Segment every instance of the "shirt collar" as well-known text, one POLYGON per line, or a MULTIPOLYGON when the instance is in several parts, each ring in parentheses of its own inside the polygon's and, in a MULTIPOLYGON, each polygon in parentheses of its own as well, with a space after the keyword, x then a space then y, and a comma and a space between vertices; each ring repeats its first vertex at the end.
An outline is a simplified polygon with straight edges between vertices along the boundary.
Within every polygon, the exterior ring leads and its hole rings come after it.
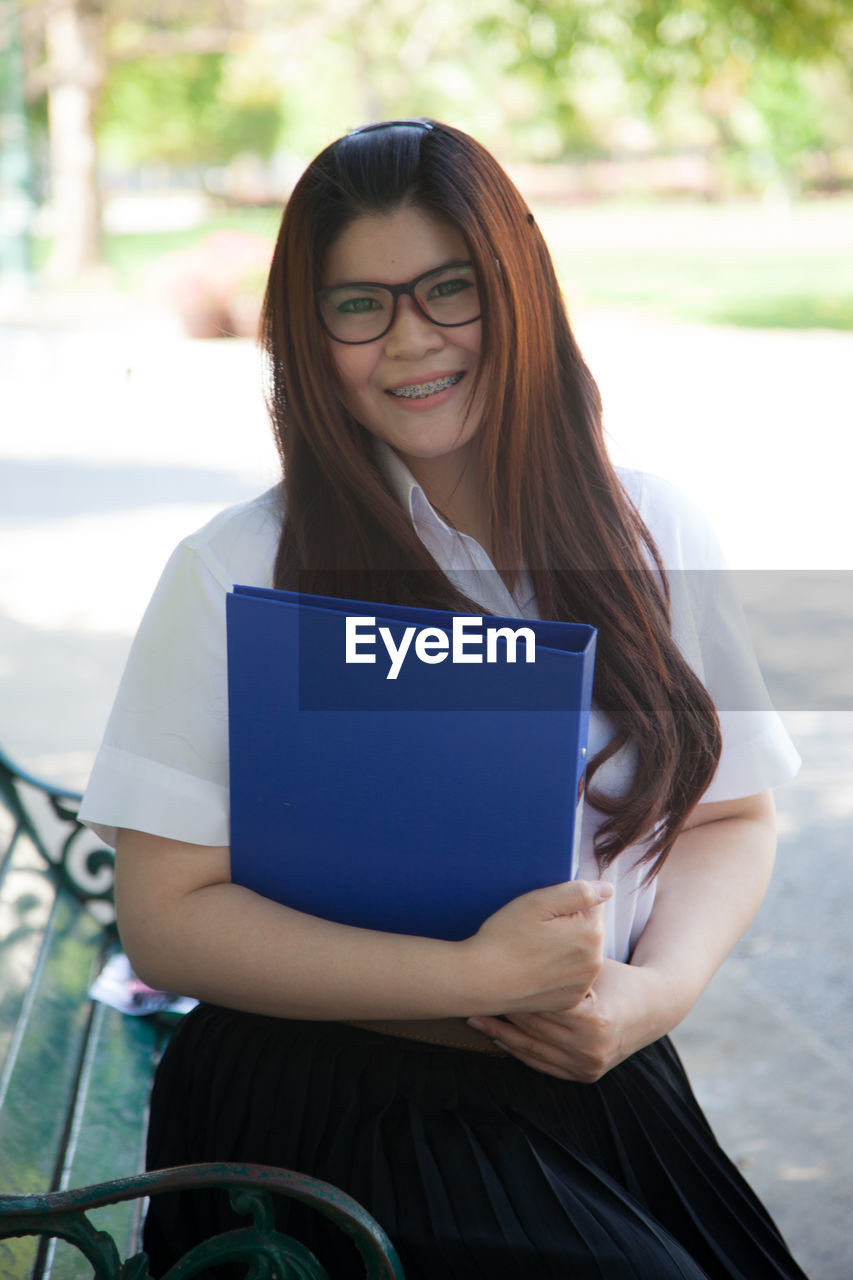
POLYGON ((443 541, 452 541, 464 536, 450 526, 435 510, 429 501, 422 487, 396 453, 386 442, 376 439, 375 446, 377 461, 394 495, 411 519, 418 535, 425 541, 425 534, 439 537, 443 541))
POLYGON ((501 615, 537 617, 535 595, 528 574, 524 571, 518 585, 515 598, 511 596, 484 549, 474 538, 453 528, 433 508, 422 487, 396 453, 385 441, 375 439, 374 444, 377 462, 392 492, 411 520, 416 533, 442 569, 467 596, 478 601, 491 611, 501 615))

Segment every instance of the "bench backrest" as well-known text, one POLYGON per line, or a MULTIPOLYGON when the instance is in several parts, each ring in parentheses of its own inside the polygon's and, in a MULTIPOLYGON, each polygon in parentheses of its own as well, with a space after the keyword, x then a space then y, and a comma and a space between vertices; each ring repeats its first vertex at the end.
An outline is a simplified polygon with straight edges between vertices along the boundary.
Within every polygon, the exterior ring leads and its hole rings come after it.
POLYGON ((88 997, 89 985, 118 944, 112 904, 113 858, 76 819, 80 796, 27 774, 0 751, 0 1275, 22 1280, 87 1280, 94 1272, 104 1280, 143 1275, 142 1259, 121 1263, 136 1256, 143 1199, 183 1188, 227 1189, 234 1209, 253 1224, 205 1242, 183 1260, 181 1274, 196 1275, 202 1251, 208 1264, 229 1259, 245 1263, 252 1275, 301 1275, 307 1280, 329 1280, 324 1270, 298 1241, 274 1229, 274 1205, 299 1201, 325 1216, 354 1241, 363 1260, 366 1280, 405 1280, 392 1243, 369 1213, 338 1188, 295 1172, 252 1165, 209 1164, 141 1174, 150 1081, 169 1030, 151 1018, 130 1017, 88 997))
MULTIPOLYGON (((111 854, 75 818, 80 797, 25 773, 0 752, 0 1193, 40 1193, 109 1180, 142 1170, 147 1101, 152 1072, 169 1032, 149 1019, 132 1019, 88 998, 89 985, 111 951, 118 947, 111 901, 113 871, 111 854)), ((63 1275, 63 1255, 80 1256, 66 1244, 23 1239, 0 1241, 0 1275, 37 1276, 51 1255, 54 1277, 63 1275)), ((96 1212, 95 1221, 131 1254, 135 1248, 139 1202, 111 1206, 96 1212)))

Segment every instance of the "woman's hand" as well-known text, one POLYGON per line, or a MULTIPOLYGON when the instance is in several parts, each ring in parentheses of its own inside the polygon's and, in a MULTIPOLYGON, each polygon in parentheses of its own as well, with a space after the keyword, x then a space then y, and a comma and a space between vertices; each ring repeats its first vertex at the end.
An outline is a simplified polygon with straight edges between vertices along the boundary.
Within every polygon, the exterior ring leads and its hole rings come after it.
POLYGON ((506 1014, 569 1008, 582 1001, 602 967, 604 932, 603 902, 613 894, 612 885, 603 882, 573 881, 533 891, 518 897, 490 916, 466 944, 471 971, 482 976, 478 988, 488 993, 486 1008, 506 1014))
POLYGON ((670 1029, 663 1025, 667 1007, 665 990, 649 971, 605 959, 592 987, 574 1007, 546 1013, 511 1014, 508 1019, 478 1018, 468 1021, 511 1055, 538 1071, 564 1079, 587 1083, 595 1082, 614 1066, 670 1029))
POLYGON ((774 810, 770 793, 698 805, 675 844, 658 877, 656 899, 648 922, 627 965, 607 959, 580 1004, 503 1009, 510 1021, 477 1018, 474 1023, 508 1052, 536 1069, 563 1079, 592 1082, 630 1055, 674 1028, 685 1016, 755 914, 768 884, 775 846, 774 810))

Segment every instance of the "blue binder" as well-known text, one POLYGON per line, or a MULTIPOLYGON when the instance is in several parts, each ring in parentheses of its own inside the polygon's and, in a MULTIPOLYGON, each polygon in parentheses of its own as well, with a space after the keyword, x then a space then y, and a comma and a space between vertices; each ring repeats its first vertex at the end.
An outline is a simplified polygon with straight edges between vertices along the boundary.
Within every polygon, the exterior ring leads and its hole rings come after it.
MULTIPOLYGON (((576 871, 596 635, 593 628, 576 624, 482 616, 482 628, 528 628, 535 636, 535 662, 526 661, 526 639, 519 639, 512 662, 512 644, 497 633, 490 653, 470 639, 462 648, 469 661, 452 662, 453 621, 465 615, 239 586, 227 597, 232 877, 236 882, 302 911, 360 927, 451 939, 470 937, 486 917, 521 892, 573 878, 576 871), (380 627, 396 650, 426 627, 421 653, 446 656, 420 660, 411 644, 395 678, 380 627), (345 662, 347 618, 360 631, 359 663, 345 662)), ((477 622, 471 617, 460 626, 476 636, 477 622)))

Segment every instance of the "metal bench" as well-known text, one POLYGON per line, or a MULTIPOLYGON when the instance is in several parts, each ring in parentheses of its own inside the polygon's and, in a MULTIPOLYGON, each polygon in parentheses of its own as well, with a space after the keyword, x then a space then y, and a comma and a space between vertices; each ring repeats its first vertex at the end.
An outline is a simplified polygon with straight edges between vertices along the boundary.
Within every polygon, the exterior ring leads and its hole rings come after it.
POLYGON ((206 1241, 169 1273, 184 1280, 221 1261, 243 1261, 252 1280, 321 1280, 328 1274, 299 1242, 274 1229, 275 1198, 283 1196, 312 1206, 349 1234, 360 1251, 368 1280, 402 1280, 403 1271, 388 1237, 364 1209, 337 1188, 295 1172, 248 1165, 202 1165, 142 1174, 148 1090, 170 1028, 153 1019, 128 1017, 87 997, 92 979, 118 945, 112 903, 113 857, 76 818, 79 795, 26 773, 0 751, 0 1280, 147 1280, 146 1258, 138 1252, 144 1198, 198 1186, 227 1188, 236 1212, 247 1219, 245 1226, 206 1241))

